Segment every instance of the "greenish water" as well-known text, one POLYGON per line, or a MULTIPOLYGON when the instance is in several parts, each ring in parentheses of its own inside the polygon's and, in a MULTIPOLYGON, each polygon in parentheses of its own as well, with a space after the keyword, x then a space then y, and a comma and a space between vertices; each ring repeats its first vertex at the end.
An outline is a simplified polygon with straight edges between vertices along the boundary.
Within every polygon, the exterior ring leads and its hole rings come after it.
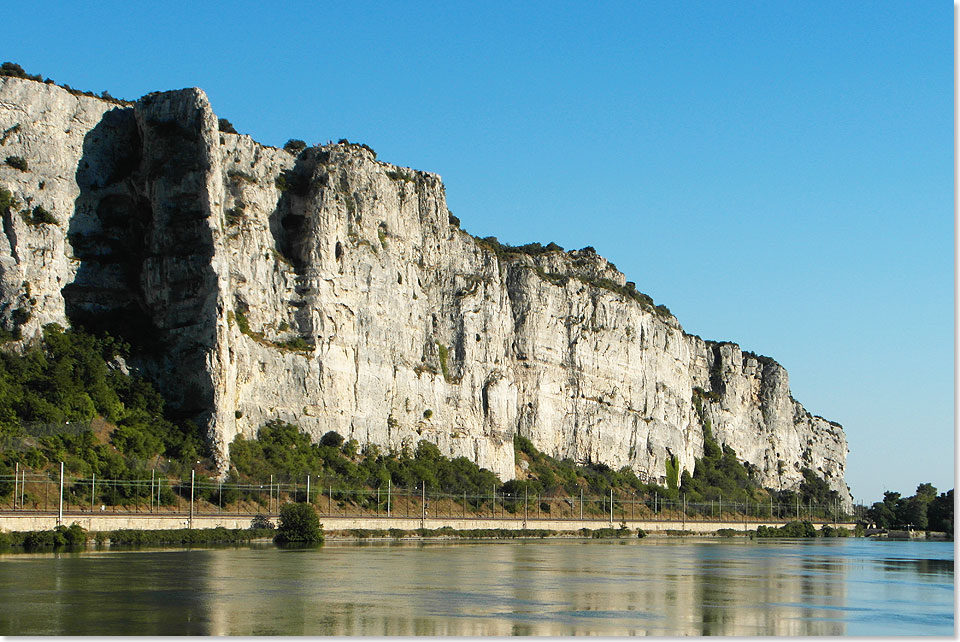
POLYGON ((164 549, 0 556, 0 634, 7 635, 422 635, 871 635, 954 635, 954 551, 952 543, 849 539, 794 541, 651 539, 625 541, 570 540, 405 544, 329 544, 319 549, 283 550, 267 545, 212 549, 164 549))

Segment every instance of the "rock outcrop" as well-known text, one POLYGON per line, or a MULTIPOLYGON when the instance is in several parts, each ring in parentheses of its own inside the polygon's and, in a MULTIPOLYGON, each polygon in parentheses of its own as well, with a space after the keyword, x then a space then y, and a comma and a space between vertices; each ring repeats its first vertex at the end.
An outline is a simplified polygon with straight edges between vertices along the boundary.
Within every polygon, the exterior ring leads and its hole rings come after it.
POLYGON ((806 467, 818 473, 850 504, 843 474, 848 445, 839 425, 811 415, 791 396, 786 371, 771 359, 686 334, 668 310, 638 293, 612 265, 589 248, 570 252, 539 247, 520 252, 465 233, 448 212, 439 176, 379 162, 370 148, 345 142, 307 148, 296 155, 257 143, 247 136, 221 132, 205 94, 196 88, 147 95, 132 106, 119 106, 30 80, 2 78, 0 82, 0 157, 22 157, 27 170, 0 165, 0 183, 18 202, 4 218, 0 248, 0 324, 30 341, 47 322, 82 323, 133 338, 139 349, 136 365, 158 382, 178 408, 204 424, 222 466, 227 464, 230 441, 239 433, 252 437, 264 422, 277 418, 295 423, 317 437, 333 429, 347 437, 399 449, 427 438, 450 456, 464 455, 507 479, 514 476, 513 434, 519 432, 550 455, 632 468, 646 477, 665 478, 668 460, 689 472, 703 451, 704 425, 709 421, 715 437, 757 468, 764 486, 796 488, 806 467))

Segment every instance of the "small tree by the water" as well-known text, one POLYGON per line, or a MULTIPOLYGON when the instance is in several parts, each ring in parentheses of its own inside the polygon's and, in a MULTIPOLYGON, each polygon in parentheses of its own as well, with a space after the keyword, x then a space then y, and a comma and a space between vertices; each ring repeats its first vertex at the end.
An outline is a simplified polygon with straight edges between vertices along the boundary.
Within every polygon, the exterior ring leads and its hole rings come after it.
POLYGON ((278 533, 274 540, 281 543, 291 542, 314 543, 322 543, 324 538, 322 529, 317 513, 311 504, 304 503, 288 503, 281 507, 278 522, 278 533))

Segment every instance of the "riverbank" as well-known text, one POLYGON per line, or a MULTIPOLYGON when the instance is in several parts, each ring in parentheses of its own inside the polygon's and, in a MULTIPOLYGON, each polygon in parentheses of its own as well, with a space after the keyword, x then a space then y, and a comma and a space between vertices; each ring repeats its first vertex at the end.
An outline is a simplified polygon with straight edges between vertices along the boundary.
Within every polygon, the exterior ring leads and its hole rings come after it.
MULTIPOLYGON (((623 524, 617 527, 583 528, 572 530, 487 528, 455 529, 451 527, 403 529, 398 528, 380 529, 357 528, 326 531, 323 538, 330 542, 463 540, 596 539, 629 539, 651 537, 779 537, 783 538, 810 537, 848 537, 853 533, 826 525, 818 531, 808 522, 793 522, 783 529, 773 530, 760 526, 756 531, 722 528, 711 531, 694 531, 683 529, 662 529, 648 533, 642 529, 632 529, 623 524)), ((59 526, 50 530, 0 533, 0 552, 60 550, 65 549, 72 551, 117 546, 181 546, 268 543, 272 542, 277 531, 265 523, 256 528, 158 529, 149 530, 121 529, 110 531, 87 531, 76 524, 69 527, 59 526)))
MULTIPOLYGON (((340 516, 320 515, 319 519, 327 532, 362 530, 376 531, 429 529, 435 530, 447 527, 458 531, 475 530, 541 530, 574 533, 584 528, 594 531, 605 528, 618 528, 622 523, 630 530, 641 529, 650 534, 666 531, 687 531, 693 534, 712 534, 720 530, 756 531, 759 526, 771 528, 781 527, 792 520, 670 519, 612 519, 606 518, 562 519, 510 517, 503 518, 370 516, 340 516)), ((251 527, 255 514, 207 514, 190 516, 186 514, 138 513, 121 514, 80 512, 63 514, 63 525, 76 524, 90 532, 126 529, 142 530, 203 529, 215 528, 244 529, 251 527)), ((61 523, 56 513, 42 514, 0 513, 0 532, 50 530, 61 523)), ((855 523, 833 522, 816 523, 817 528, 827 525, 846 528, 853 531, 855 523)), ((278 515, 269 513, 266 518, 276 523, 278 515)))

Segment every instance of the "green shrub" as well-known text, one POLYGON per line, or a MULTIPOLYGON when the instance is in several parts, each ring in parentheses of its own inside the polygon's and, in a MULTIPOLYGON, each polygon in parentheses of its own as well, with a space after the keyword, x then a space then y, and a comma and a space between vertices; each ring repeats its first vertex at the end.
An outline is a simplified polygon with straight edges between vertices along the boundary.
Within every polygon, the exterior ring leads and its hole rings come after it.
POLYGON ((23 547, 27 550, 33 550, 61 546, 65 544, 65 540, 61 534, 55 531, 34 531, 27 534, 23 541, 23 547))
POLYGON ((299 542, 306 543, 322 543, 324 538, 323 533, 316 510, 308 503, 288 503, 281 507, 279 518, 278 531, 275 540, 281 543, 299 542))
POLYGON ((6 76, 41 81, 41 75, 33 75, 27 74, 23 68, 18 64, 11 62, 4 62, 0 67, 0 76, 6 76))
POLYGON ((779 528, 761 525, 757 527, 756 536, 760 538, 787 537, 792 538, 814 538, 818 536, 816 529, 812 523, 804 520, 805 521, 792 521, 779 528))
POLYGON ((344 437, 335 431, 329 431, 321 437, 320 443, 321 445, 335 448, 340 448, 344 442, 344 437))
POLYGON ((252 519, 250 529, 264 529, 275 530, 275 525, 270 520, 268 516, 261 514, 257 514, 252 519))
POLYGON ((257 182, 255 177, 245 172, 237 170, 229 170, 227 173, 228 179, 234 182, 238 182, 255 183, 257 182))
POLYGON ((238 224, 243 220, 245 205, 241 202, 234 207, 230 208, 225 211, 225 219, 228 226, 234 226, 238 224))
POLYGON ((640 538, 644 538, 648 535, 646 533, 643 529, 639 528, 637 530, 637 537, 640 538))
POLYGON ((0 187, 0 212, 5 212, 19 204, 8 189, 0 187))
POLYGON ((311 343, 301 336, 298 336, 284 341, 274 342, 277 346, 285 349, 303 352, 312 351, 314 347, 311 343))
POLYGON ((68 527, 58 526, 57 529, 61 534, 64 537, 66 545, 73 546, 85 545, 87 541, 87 532, 79 524, 75 523, 68 527))
POLYGON ((238 328, 241 333, 250 335, 250 330, 249 323, 244 313, 237 311, 235 313, 235 319, 237 323, 238 328))
POLYGON ((27 161, 23 158, 19 156, 9 156, 5 158, 5 163, 9 166, 24 172, 28 171, 28 165, 27 161))
POLYGON ((288 152, 292 154, 297 155, 301 152, 306 148, 306 144, 303 140, 295 139, 290 139, 284 144, 283 149, 288 152))
POLYGON ((230 121, 224 118, 220 118, 218 121, 218 125, 219 131, 234 134, 238 134, 238 133, 230 121))
POLYGON ((444 380, 449 383, 452 382, 448 368, 448 360, 449 352, 447 346, 438 342, 436 343, 438 350, 441 370, 444 380))
POLYGON ((282 192, 289 192, 298 196, 305 196, 308 192, 310 188, 310 182, 308 178, 299 174, 292 170, 284 170, 275 178, 275 186, 282 192))
POLYGON ((47 210, 40 205, 38 205, 33 208, 32 213, 28 220, 29 223, 36 226, 46 224, 57 224, 58 222, 56 218, 47 210))

